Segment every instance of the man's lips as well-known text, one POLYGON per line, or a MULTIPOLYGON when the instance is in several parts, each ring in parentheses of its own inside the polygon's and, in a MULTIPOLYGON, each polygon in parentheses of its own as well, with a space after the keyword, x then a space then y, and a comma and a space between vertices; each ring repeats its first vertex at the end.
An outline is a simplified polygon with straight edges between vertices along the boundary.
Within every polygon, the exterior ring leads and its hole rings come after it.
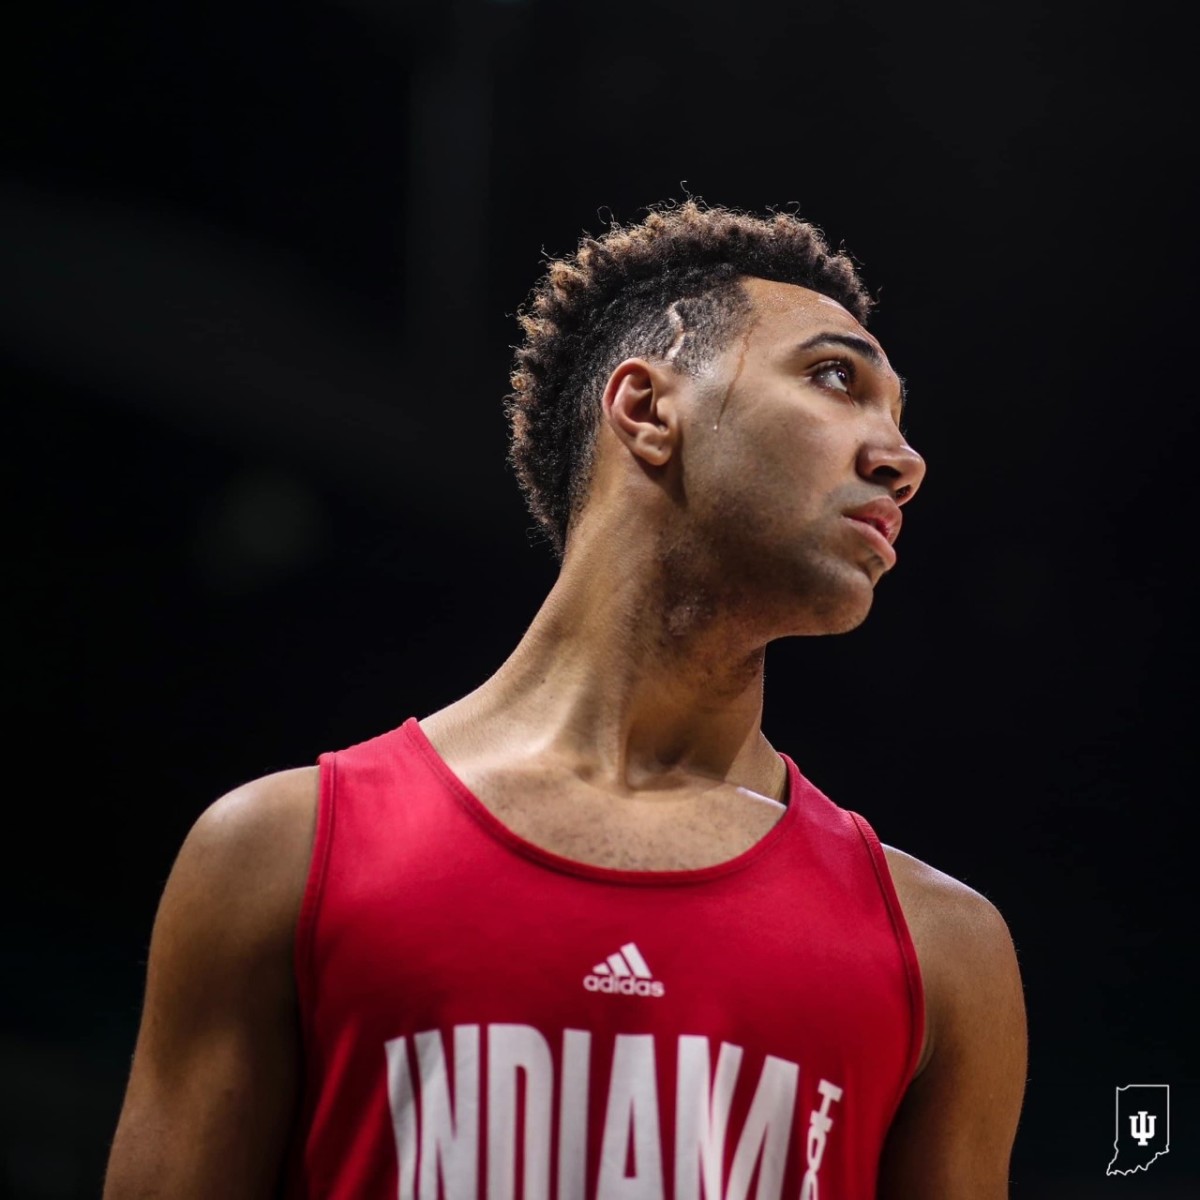
POLYGON ((864 535, 875 544, 881 555, 890 566, 895 564, 896 554, 892 545, 898 536, 903 518, 899 507, 890 499, 880 498, 846 512, 844 516, 859 525, 864 535))

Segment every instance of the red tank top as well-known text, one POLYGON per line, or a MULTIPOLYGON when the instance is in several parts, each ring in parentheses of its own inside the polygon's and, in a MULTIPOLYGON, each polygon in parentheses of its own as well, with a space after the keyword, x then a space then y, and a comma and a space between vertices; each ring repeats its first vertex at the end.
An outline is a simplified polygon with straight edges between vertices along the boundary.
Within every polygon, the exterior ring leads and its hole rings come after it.
POLYGON ((626 871, 575 863, 535 846, 512 833, 456 778, 412 717, 396 731, 320 759, 320 802, 312 866, 298 927, 296 965, 305 1048, 305 1089, 289 1195, 337 1200, 872 1200, 883 1139, 918 1058, 923 1025, 923 1000, 916 958, 878 839, 862 817, 838 808, 804 778, 788 756, 789 803, 778 823, 752 848, 724 864, 687 871, 626 871))

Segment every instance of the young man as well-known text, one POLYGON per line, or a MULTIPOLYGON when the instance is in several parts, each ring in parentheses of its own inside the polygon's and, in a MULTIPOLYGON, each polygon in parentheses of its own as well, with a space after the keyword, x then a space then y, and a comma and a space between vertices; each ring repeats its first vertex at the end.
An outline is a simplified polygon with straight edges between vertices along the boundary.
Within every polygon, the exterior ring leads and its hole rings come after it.
POLYGON ((688 203, 582 244, 572 259, 552 263, 526 309, 509 403, 513 463, 534 512, 562 560, 558 580, 521 642, 495 675, 450 707, 308 767, 257 780, 216 802, 188 835, 165 891, 153 936, 144 1018, 107 1178, 107 1198, 307 1196, 415 1200, 836 1200, 997 1200, 1008 1195, 1007 1170, 1024 1087, 1025 1029, 1020 979, 1006 923, 981 895, 878 840, 864 820, 833 805, 760 732, 765 646, 778 637, 849 631, 865 618, 925 464, 900 433, 903 384, 864 325, 870 302, 851 265, 795 216, 756 217, 688 203))

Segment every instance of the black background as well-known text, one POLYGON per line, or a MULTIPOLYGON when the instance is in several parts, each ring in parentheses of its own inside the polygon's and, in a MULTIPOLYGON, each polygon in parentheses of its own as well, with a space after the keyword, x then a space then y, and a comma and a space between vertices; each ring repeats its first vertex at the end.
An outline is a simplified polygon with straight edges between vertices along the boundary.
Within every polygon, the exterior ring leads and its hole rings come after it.
POLYGON ((178 845, 200 810, 233 785, 433 711, 482 682, 514 646, 555 576, 506 468, 502 401, 517 309, 542 260, 651 202, 690 194, 755 210, 792 203, 856 255, 882 302, 872 326, 911 388, 910 436, 930 467, 868 625, 845 638, 777 643, 768 654, 765 730, 833 798, 868 815, 882 836, 986 893, 1008 918, 1023 966, 1030 1018, 1030 1083, 1012 1171, 1014 1197, 1193 1197, 1200 1177, 1193 825, 1197 489, 1193 67, 1181 24, 1148 5, 786 5, 777 0, 579 5, 560 0, 416 4, 342 3, 78 6, 47 0, 8 19, 0 300, 10 564, 8 776, 4 847, 0 1196, 95 1196, 133 1047, 152 911, 178 845), (1172 1085, 1172 1152, 1138 1178, 1106 1178, 1117 1083, 1172 1085))

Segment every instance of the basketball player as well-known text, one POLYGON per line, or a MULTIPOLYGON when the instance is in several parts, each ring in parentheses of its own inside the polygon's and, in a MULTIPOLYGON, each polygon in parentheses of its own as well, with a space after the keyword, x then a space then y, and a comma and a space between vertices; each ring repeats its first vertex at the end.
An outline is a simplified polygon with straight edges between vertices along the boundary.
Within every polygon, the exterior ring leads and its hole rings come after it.
MULTIPOLYGON (((449 707, 306 767, 263 778, 218 800, 189 833, 167 884, 153 933, 144 1016, 107 1177, 108 1200, 291 1196, 415 1200, 993 1200, 1004 1198, 1027 1061, 1022 988, 1007 925, 986 898, 898 850, 881 847, 867 822, 830 801, 760 731, 765 646, 779 637, 847 632, 865 619, 926 468, 899 431, 904 386, 865 324, 870 301, 848 258, 829 252, 816 229, 792 215, 757 217, 689 202, 581 244, 575 256, 552 263, 526 308, 509 401, 513 463, 532 510, 562 561, 556 584, 511 656, 489 680, 449 707)), ((898 682, 886 664, 861 684, 863 737, 897 699, 898 682)), ((453 461, 453 414, 442 453, 453 461)))

